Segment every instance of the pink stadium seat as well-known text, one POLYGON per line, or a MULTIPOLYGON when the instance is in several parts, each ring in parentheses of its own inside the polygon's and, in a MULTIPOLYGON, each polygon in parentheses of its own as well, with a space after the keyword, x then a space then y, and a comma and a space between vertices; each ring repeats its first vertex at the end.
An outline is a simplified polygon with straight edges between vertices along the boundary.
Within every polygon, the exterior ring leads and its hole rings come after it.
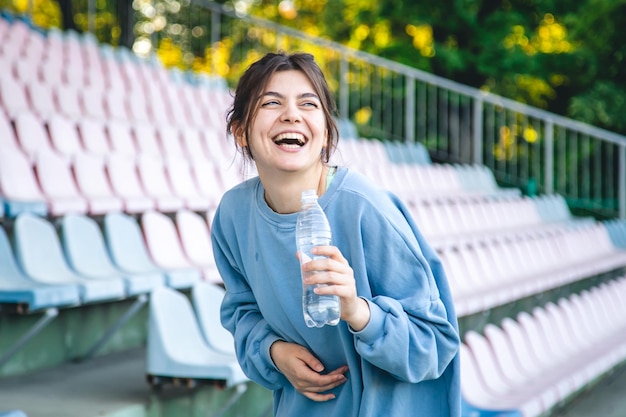
POLYGON ((183 199, 175 195, 167 178, 163 161, 155 157, 148 155, 140 155, 137 159, 137 169, 139 178, 147 196, 151 198, 155 201, 157 210, 164 212, 174 212, 184 207, 185 203, 183 199))
POLYGON ((143 155, 150 155, 157 158, 161 158, 164 154, 163 154, 159 145, 159 140, 157 134, 157 130, 153 125, 145 123, 139 123, 137 124, 133 124, 133 131, 136 147, 139 153, 143 155))
POLYGON ((32 162, 38 153, 46 152, 53 152, 52 147, 44 122, 33 113, 28 112, 24 112, 19 114, 14 118, 14 122, 16 137, 21 148, 32 162))
POLYGON ((65 64, 63 61, 63 55, 47 54, 45 58, 40 62, 39 71, 40 79, 45 83, 51 86, 65 84, 64 75, 64 68, 65 64))
POLYGON ((126 94, 129 112, 129 118, 135 122, 140 122, 145 123, 152 122, 150 111, 145 97, 143 91, 137 89, 140 87, 136 87, 136 90, 131 90, 126 94))
POLYGON ((108 156, 112 151, 110 147, 106 132, 105 123, 94 119, 84 118, 78 121, 78 129, 81 141, 82 147, 88 153, 102 157, 108 156))
POLYGON ((151 117, 151 121, 155 123, 161 123, 167 125, 174 125, 168 106, 162 93, 162 86, 156 85, 146 90, 146 98, 151 117))
POLYGON ((68 213, 86 214, 88 210, 88 203, 79 192, 73 177, 69 164, 63 157, 52 152, 42 152, 37 155, 35 162, 35 169, 38 180, 42 190, 47 199, 49 207, 49 211, 51 215, 58 216, 68 213))
POLYGON ((23 211, 31 212, 42 215, 46 215, 48 210, 46 200, 37 182, 33 168, 26 156, 18 149, 7 147, 3 147, 0 152, 0 193, 5 201, 5 215, 8 217, 13 217, 23 211))
POLYGON ((10 117, 15 117, 18 113, 30 111, 30 107, 24 86, 17 80, 8 74, 4 74, 0 79, 0 101, 5 111, 10 117))
POLYGON ((26 86, 32 83, 40 83, 39 74, 38 70, 41 57, 37 58, 30 56, 21 56, 12 63, 12 71, 6 73, 12 72, 16 80, 23 85, 26 86))
POLYGON ((109 118, 128 122, 132 120, 128 108, 127 99, 124 93, 119 92, 112 90, 105 90, 104 95, 104 100, 106 112, 109 118))
POLYGON ((60 115, 53 115, 47 122, 50 139, 53 146, 58 153, 62 155, 69 161, 78 153, 82 152, 82 147, 76 123, 72 120, 60 115))
POLYGON ((102 90, 95 88, 81 88, 79 93, 79 97, 81 101, 82 107, 84 110, 84 116, 85 116, 99 120, 104 120, 107 116, 107 112, 105 108, 105 102, 104 98, 105 94, 102 90))
POLYGON ((171 83, 163 89, 163 93, 166 100, 170 105, 169 108, 173 124, 180 127, 189 126, 191 125, 190 121, 187 116, 188 112, 186 106, 181 97, 180 91, 181 87, 178 85, 171 83))
POLYGON ((106 170, 112 189, 116 195, 124 201, 124 210, 129 213, 135 213, 147 211, 156 207, 155 201, 146 194, 142 187, 138 176, 134 159, 123 155, 113 154, 106 160, 106 170))
POLYGON ((102 158, 85 153, 76 154, 72 165, 74 174, 78 188, 83 197, 87 199, 89 213, 93 215, 100 215, 112 212, 121 212, 124 208, 124 204, 123 200, 114 194, 109 183, 102 158))
POLYGON ((176 225, 184 253, 191 263, 201 270, 205 281, 221 284, 222 282, 214 260, 209 226, 203 216, 188 210, 179 210, 176 214, 175 219, 176 225))
POLYGON ((135 157, 138 152, 134 142, 131 125, 126 122, 120 121, 108 120, 106 123, 106 130, 112 152, 118 155, 129 157, 135 157))
POLYGON ((202 195, 196 184, 192 170, 187 161, 181 157, 171 157, 166 160, 164 165, 169 183, 171 184, 173 193, 178 197, 184 200, 185 207, 190 210, 199 211, 207 210, 209 207, 216 206, 217 202, 210 196, 202 195))
POLYGON ((5 148, 18 149, 19 145, 16 138, 14 129, 11 123, 2 110, 0 110, 0 150, 5 148))
POLYGON ((203 160, 198 160, 192 163, 191 168, 199 193, 207 198, 208 198, 212 206, 216 207, 224 193, 226 189, 217 173, 217 169, 214 165, 212 161, 207 159, 203 160))
POLYGON ((190 85, 181 86, 180 94, 185 103, 185 107, 188 111, 188 118, 190 125, 198 128, 206 126, 206 121, 204 118, 203 113, 200 106, 196 105, 199 101, 199 97, 196 93, 200 88, 190 85))
POLYGON ((111 59, 101 59, 101 66, 104 77, 106 89, 109 92, 119 97, 126 94, 127 86, 124 80, 123 72, 121 71, 120 64, 117 60, 111 59))
POLYGON ((210 158, 209 154, 206 150, 202 133, 199 129, 188 127, 181 130, 181 146, 185 155, 193 165, 196 160, 202 163, 210 158))
POLYGON ((462 342, 460 347, 461 379, 461 387, 463 398, 471 405, 482 409, 503 411, 501 415, 507 415, 505 411, 516 410, 517 404, 509 399, 496 396, 490 392, 484 379, 480 371, 479 364, 470 349, 462 342))
POLYGON ((31 110, 43 119, 46 119, 58 113, 59 111, 56 106, 54 91, 51 87, 45 84, 32 79, 26 86, 27 95, 29 99, 31 110))
POLYGON ((196 266, 192 264, 185 254, 174 222, 171 218, 164 214, 156 211, 147 211, 141 215, 141 225, 148 250, 155 264, 159 267, 165 270, 186 271, 193 274, 195 278, 193 281, 199 281, 201 278, 201 272, 196 266))
POLYGON ((61 85, 57 85, 52 87, 54 89, 58 107, 61 114, 73 119, 79 119, 84 117, 84 113, 81 102, 79 90, 73 87, 61 85))
POLYGON ((160 126, 156 128, 156 136, 162 150, 162 154, 167 158, 175 157, 176 158, 181 158, 185 156, 185 153, 182 145, 181 130, 173 126, 160 126))

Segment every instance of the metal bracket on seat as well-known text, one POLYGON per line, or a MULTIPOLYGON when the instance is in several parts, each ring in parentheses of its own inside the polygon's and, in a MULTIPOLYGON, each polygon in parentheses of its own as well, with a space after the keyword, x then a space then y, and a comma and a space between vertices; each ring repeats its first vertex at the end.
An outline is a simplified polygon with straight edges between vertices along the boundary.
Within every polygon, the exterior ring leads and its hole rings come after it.
POLYGON ((10 360, 12 356, 16 353, 31 339, 47 326, 52 320, 58 316, 58 308, 47 308, 41 318, 19 339, 0 357, 0 367, 10 360))
POLYGON ((76 362, 81 362, 92 358, 97 351, 102 348, 115 333, 143 307, 148 301, 148 297, 145 293, 138 296, 136 300, 120 318, 103 334, 85 354, 75 359, 76 362))

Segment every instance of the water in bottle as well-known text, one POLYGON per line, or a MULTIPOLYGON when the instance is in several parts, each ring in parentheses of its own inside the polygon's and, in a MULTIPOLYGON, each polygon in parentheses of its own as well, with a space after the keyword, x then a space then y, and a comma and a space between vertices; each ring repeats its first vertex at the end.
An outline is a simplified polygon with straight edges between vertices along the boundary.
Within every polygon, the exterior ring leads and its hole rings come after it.
MULTIPOLYGON (((311 255, 311 249, 315 246, 326 246, 331 244, 331 232, 329 224, 324 212, 317 202, 318 197, 315 190, 304 190, 302 194, 302 209, 298 216, 296 231, 297 246, 301 265, 311 260, 324 257, 311 255)), ((325 284, 305 285, 303 282, 303 296, 302 300, 305 323, 309 327, 322 327, 326 325, 337 325, 340 319, 340 301, 337 295, 319 295, 314 292, 314 288, 325 284)), ((304 271, 301 279, 305 278, 304 271)), ((317 273, 313 271, 308 274, 317 273)))

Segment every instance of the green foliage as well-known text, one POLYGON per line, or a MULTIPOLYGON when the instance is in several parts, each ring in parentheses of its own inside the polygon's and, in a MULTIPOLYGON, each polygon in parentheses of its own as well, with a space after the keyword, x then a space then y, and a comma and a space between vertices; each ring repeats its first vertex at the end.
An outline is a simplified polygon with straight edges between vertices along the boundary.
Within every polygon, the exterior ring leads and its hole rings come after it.
MULTIPOLYGON (((396 0, 220 0, 237 10, 290 26, 314 36, 319 36, 472 86, 625 134, 622 103, 626 100, 626 44, 623 40, 626 23, 626 0, 422 0, 415 2, 396 0)), ((254 57, 242 49, 250 34, 235 24, 221 29, 227 39, 215 45, 210 44, 210 16, 189 0, 133 0, 136 22, 134 26, 135 51, 141 55, 156 52, 166 65, 206 72, 213 72, 233 80, 254 57), (234 65, 232 57, 241 58, 241 63, 234 65)), ((125 0, 95 1, 95 15, 88 16, 88 0, 74 0, 75 22, 80 30, 92 30, 101 41, 118 45, 121 30, 115 9, 125 0)), ((61 19, 57 2, 53 0, 32 0, 32 21, 43 27, 60 27, 61 19)), ((0 7, 18 13, 27 13, 29 0, 0 0, 0 7)), ((272 44, 271 34, 252 34, 268 37, 265 44, 272 44)))

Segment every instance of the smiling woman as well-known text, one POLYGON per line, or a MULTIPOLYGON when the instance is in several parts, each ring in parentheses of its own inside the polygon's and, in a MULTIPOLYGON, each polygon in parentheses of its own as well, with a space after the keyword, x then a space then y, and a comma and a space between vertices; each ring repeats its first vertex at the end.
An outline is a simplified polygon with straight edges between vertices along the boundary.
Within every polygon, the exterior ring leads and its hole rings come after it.
POLYGON ((447 281, 440 262, 399 199, 386 191, 372 187, 370 181, 344 167, 332 167, 327 164, 337 142, 337 128, 334 121, 335 105, 324 77, 310 54, 268 54, 252 65, 240 79, 226 125, 242 155, 256 165, 258 176, 232 188, 223 197, 213 219, 212 234, 215 261, 227 289, 221 309, 222 324, 233 334, 239 362, 248 377, 273 391, 275 416, 375 417, 386 415, 397 417, 413 416, 417 410, 424 417, 458 417, 460 413, 459 367, 458 360, 459 340, 457 322, 447 281), (317 246, 316 258, 300 266, 296 253, 295 232, 302 190, 316 190, 333 232, 333 246, 317 246), (314 272, 308 275, 306 284, 324 284, 315 290, 317 294, 339 296, 342 321, 335 327, 308 328, 303 317, 301 272, 314 272))

